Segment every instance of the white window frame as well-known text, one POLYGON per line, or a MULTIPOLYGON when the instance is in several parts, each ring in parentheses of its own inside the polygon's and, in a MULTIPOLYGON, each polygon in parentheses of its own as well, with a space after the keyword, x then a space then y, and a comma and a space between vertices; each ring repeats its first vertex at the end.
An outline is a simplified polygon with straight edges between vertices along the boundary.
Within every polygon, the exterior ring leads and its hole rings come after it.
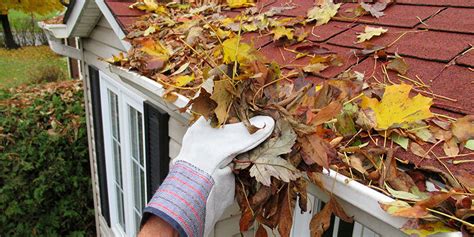
POLYGON ((110 220, 111 228, 115 236, 128 237, 135 236, 138 230, 140 223, 135 223, 134 201, 134 189, 132 165, 132 161, 130 157, 131 152, 131 140, 130 125, 129 106, 141 113, 142 133, 142 145, 143 157, 145 197, 147 196, 146 157, 145 153, 144 120, 143 98, 129 89, 114 80, 103 72, 99 72, 100 82, 100 87, 103 123, 104 141, 108 195, 110 211, 110 220), (119 223, 117 205, 117 193, 115 187, 115 173, 113 155, 113 148, 111 135, 112 131, 111 125, 110 108, 108 92, 109 90, 118 96, 118 104, 120 143, 120 151, 122 163, 122 179, 124 195, 124 203, 125 231, 119 223))

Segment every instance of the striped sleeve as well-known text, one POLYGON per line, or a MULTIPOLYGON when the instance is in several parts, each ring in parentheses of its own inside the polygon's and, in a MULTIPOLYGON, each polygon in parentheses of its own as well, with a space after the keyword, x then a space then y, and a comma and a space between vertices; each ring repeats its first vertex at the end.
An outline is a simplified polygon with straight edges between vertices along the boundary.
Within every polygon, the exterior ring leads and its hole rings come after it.
POLYGON ((203 237, 207 198, 214 182, 210 175, 189 163, 180 160, 173 165, 168 175, 144 210, 144 215, 142 221, 142 225, 151 214, 158 216, 175 228, 180 234, 180 236, 197 237, 203 237))

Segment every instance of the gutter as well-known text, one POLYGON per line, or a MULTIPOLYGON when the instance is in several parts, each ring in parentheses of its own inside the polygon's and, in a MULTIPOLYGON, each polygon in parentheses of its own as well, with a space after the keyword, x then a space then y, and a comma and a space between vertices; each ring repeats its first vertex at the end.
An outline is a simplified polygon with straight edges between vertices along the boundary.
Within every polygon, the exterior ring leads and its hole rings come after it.
POLYGON ((47 24, 43 22, 38 22, 38 26, 42 29, 47 37, 48 43, 52 51, 58 54, 78 60, 82 60, 83 58, 81 50, 70 46, 68 46, 63 43, 63 39, 68 38, 67 25, 65 24, 47 24))
MULTIPOLYGON (((368 187, 333 170, 328 170, 324 169, 322 174, 318 174, 328 191, 333 194, 345 204, 348 214, 355 215, 355 220, 363 212, 371 220, 376 219, 377 221, 371 221, 362 223, 383 236, 408 236, 400 230, 409 219, 400 217, 393 216, 385 212, 379 205, 380 202, 391 202, 396 200, 382 193, 368 187), (393 228, 387 229, 387 225, 393 228), (381 226, 378 222, 385 224, 381 226)), ((162 97, 165 91, 164 87, 158 82, 122 67, 111 65, 108 67, 112 73, 116 74, 121 78, 123 82, 131 86, 164 105, 174 113, 178 113, 176 110, 183 107, 191 100, 182 95, 175 93, 177 97, 176 101, 172 102, 172 107, 164 103, 162 97)), ((317 194, 319 199, 323 199, 324 201, 328 201, 329 197, 325 192, 314 185, 308 189, 316 189, 313 194, 317 194)), ((429 236, 432 237, 462 237, 462 232, 453 232, 449 233, 441 233, 429 236)), ((188 117, 192 114, 188 111, 184 114, 180 114, 180 116, 188 117)))

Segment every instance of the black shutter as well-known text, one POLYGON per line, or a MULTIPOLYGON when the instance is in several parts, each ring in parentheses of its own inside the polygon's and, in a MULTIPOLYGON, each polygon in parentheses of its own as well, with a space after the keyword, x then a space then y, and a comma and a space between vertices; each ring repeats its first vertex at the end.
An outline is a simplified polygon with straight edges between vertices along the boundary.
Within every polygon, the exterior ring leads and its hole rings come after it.
POLYGON ((108 191, 107 186, 106 165, 105 161, 104 140, 102 117, 101 107, 100 86, 100 82, 99 71, 95 68, 89 65, 89 82, 91 93, 92 113, 93 117, 95 149, 96 153, 97 167, 100 197, 100 203, 102 214, 110 228, 110 216, 109 212, 108 191))
POLYGON ((147 186, 148 200, 150 200, 156 190, 167 175, 169 166, 169 141, 168 126, 169 116, 167 113, 148 101, 144 101, 145 141, 146 158, 147 174, 147 186))

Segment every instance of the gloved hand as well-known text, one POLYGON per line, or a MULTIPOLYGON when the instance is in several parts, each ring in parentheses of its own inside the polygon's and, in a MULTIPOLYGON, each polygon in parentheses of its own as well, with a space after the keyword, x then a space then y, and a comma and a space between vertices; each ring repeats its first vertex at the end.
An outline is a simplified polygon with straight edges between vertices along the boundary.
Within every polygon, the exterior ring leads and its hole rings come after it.
POLYGON ((212 128, 205 119, 201 118, 190 127, 184 136, 181 150, 179 154, 172 162, 169 174, 145 209, 143 224, 150 212, 161 218, 177 229, 181 236, 199 237, 208 235, 226 208, 231 205, 234 199, 235 185, 234 176, 229 165, 234 157, 241 153, 251 150, 271 135, 275 124, 271 117, 263 116, 258 116, 250 119, 251 124, 261 129, 251 135, 242 123, 231 124, 223 126, 223 128, 212 128))

